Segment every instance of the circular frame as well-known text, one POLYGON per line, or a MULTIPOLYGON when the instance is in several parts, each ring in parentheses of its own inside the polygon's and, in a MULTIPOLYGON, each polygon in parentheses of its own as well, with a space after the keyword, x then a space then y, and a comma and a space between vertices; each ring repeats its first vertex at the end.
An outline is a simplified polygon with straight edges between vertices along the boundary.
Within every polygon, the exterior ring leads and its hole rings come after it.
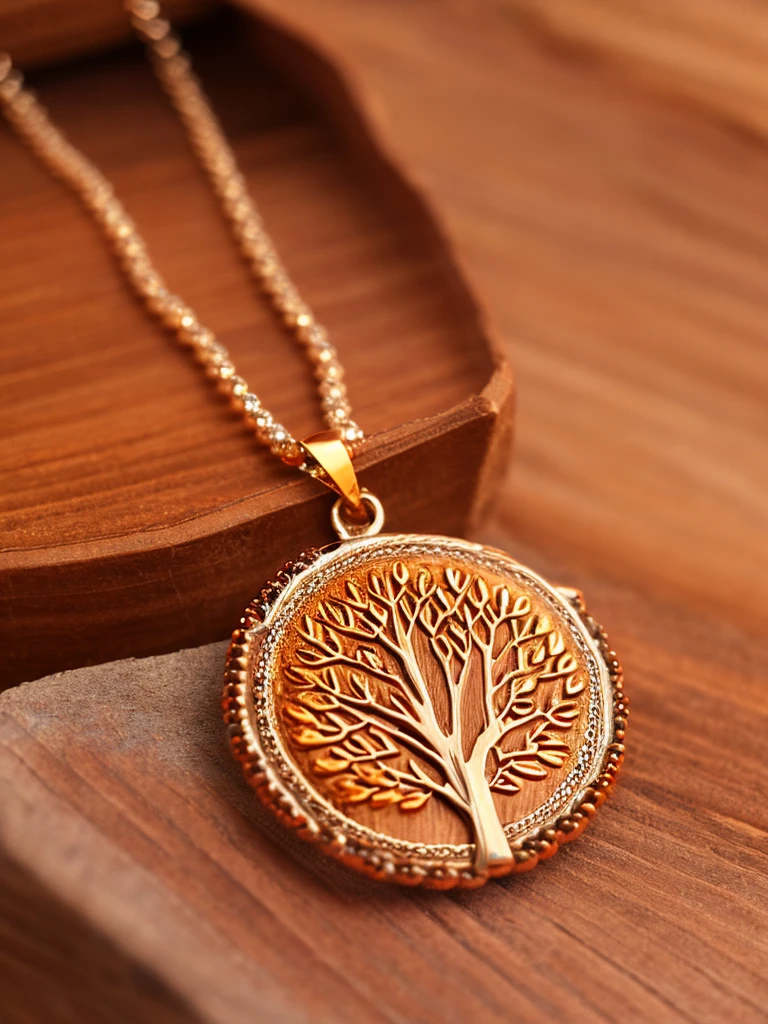
POLYGON ((233 636, 227 662, 223 709, 230 731, 232 748, 250 783, 283 823, 348 865, 373 877, 410 885, 421 884, 433 888, 482 885, 489 875, 476 872, 471 861, 474 844, 450 845, 407 842, 360 824, 323 798, 285 752, 277 726, 271 684, 272 658, 278 640, 309 589, 321 582, 356 568, 373 558, 455 553, 469 563, 518 578, 542 595, 568 623, 571 633, 585 654, 589 670, 593 735, 584 737, 590 748, 554 794, 524 818, 505 826, 513 856, 512 862, 494 875, 529 870, 583 831, 609 793, 623 758, 627 703, 621 684, 621 668, 600 627, 587 615, 579 592, 553 587, 502 552, 460 540, 438 537, 386 535, 349 540, 319 551, 310 552, 285 567, 246 612, 241 626, 233 636))

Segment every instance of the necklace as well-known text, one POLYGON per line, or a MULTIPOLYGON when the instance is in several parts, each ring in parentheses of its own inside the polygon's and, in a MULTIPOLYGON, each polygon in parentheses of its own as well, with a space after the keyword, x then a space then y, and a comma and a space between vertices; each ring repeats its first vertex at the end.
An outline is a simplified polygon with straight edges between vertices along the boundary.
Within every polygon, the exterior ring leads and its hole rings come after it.
POLYGON ((238 409, 269 452, 335 491, 331 520, 338 542, 303 553, 284 567, 247 608, 228 650, 222 706, 232 749, 249 783, 283 823, 349 866, 379 879, 434 888, 477 887, 493 876, 528 870, 582 832, 610 791, 623 759, 627 708, 620 665, 601 627, 587 614, 581 592, 552 585, 501 551, 466 541, 436 536, 382 534, 384 506, 358 482, 352 460, 365 438, 352 416, 338 355, 286 271, 250 197, 226 139, 182 48, 154 0, 128 0, 128 12, 253 275, 285 329, 294 335, 314 368, 326 429, 299 441, 274 419, 236 369, 229 354, 181 298, 168 292, 138 232, 103 174, 58 131, 7 56, 0 54, 0 107, 12 127, 48 169, 73 191, 101 229, 138 297, 198 360, 207 374, 238 409))

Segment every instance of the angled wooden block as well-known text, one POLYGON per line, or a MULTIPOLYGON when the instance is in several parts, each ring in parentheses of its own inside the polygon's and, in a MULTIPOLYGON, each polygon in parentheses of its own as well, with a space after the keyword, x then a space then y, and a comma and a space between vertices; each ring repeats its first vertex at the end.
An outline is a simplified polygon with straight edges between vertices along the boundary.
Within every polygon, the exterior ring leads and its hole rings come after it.
MULTIPOLYGON (((3 186, 0 202, 0 259, 9 270, 0 283, 0 379, 4 424, 0 437, 0 530, 0 643, 3 686, 66 667, 188 646, 226 636, 263 580, 302 549, 331 539, 328 493, 261 451, 200 372, 145 314, 127 290, 92 222, 7 130, 0 137, 3 186)), ((509 369, 425 202, 411 186, 405 169, 374 143, 333 67, 281 32, 246 20, 218 19, 189 34, 190 48, 286 265, 339 348, 357 418, 371 438, 359 460, 362 482, 385 502, 388 528, 463 534, 496 490, 509 447, 512 387, 509 369), (301 86, 286 84, 292 67, 302 67, 301 86)), ((79 61, 32 77, 55 120, 115 183, 166 280, 216 332, 267 406, 299 437, 321 427, 310 371, 251 284, 171 112, 139 48, 79 61)))

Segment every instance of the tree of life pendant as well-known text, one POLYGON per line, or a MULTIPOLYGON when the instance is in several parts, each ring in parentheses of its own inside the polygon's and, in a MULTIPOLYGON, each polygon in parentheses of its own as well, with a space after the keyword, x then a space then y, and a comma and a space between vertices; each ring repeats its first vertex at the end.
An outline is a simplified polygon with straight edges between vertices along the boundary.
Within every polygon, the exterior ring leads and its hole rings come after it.
POLYGON ((437 888, 481 885, 490 877, 531 869, 584 829, 608 794, 623 758, 626 705, 619 664, 600 627, 588 616, 579 592, 554 587, 502 552, 465 541, 434 536, 377 535, 371 529, 288 564, 247 611, 230 647, 223 704, 233 750, 253 788, 284 824, 346 864, 378 879, 437 888))

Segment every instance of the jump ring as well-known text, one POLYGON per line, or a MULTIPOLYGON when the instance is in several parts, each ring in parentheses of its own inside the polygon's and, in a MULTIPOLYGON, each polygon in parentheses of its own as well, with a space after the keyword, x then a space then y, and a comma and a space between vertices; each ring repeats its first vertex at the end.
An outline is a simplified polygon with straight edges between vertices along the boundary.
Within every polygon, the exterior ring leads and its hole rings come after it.
POLYGON ((362 502, 372 515, 368 523, 357 524, 345 521, 343 517, 344 502, 340 497, 334 504, 331 513, 331 521, 337 536, 344 541, 364 537, 374 536, 380 533, 384 522, 384 509, 378 498, 370 492, 363 488, 360 493, 362 502))

